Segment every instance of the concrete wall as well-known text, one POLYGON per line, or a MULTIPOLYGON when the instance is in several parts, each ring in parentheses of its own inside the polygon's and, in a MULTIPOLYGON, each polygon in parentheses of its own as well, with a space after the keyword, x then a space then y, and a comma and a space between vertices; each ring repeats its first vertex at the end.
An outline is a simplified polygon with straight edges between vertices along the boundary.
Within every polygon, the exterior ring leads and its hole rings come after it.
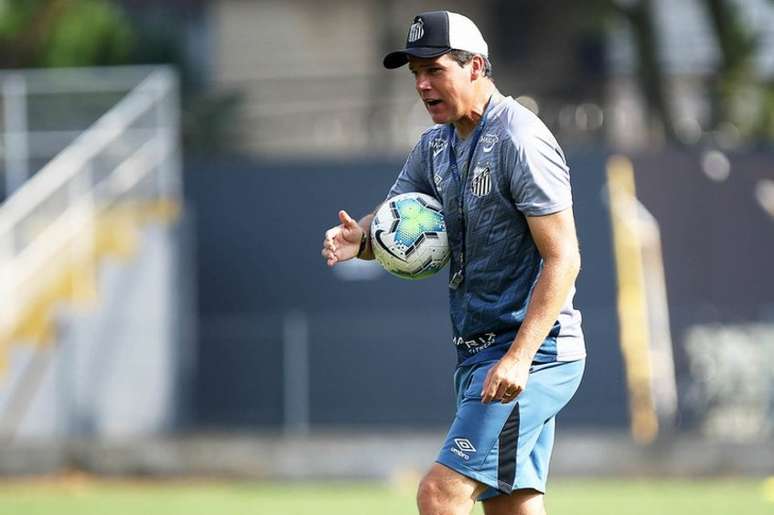
MULTIPOLYGON (((337 223, 336 212, 343 208, 358 217, 380 202, 400 167, 400 161, 374 161, 277 163, 242 160, 203 163, 189 166, 186 173, 187 202, 196 212, 199 300, 199 362, 195 392, 196 422, 200 428, 282 428, 288 417, 287 388, 297 388, 285 383, 286 369, 295 360, 285 352, 289 321, 303 319, 309 367, 308 382, 308 422, 315 429, 327 426, 401 427, 446 427, 453 415, 452 375, 455 364, 448 311, 447 270, 423 281, 401 281, 372 264, 329 270, 319 255, 324 231, 337 223)), ((625 392, 619 354, 609 222, 603 201, 604 155, 572 157, 576 210, 584 263, 575 300, 583 312, 590 357, 584 386, 562 416, 565 424, 623 427, 627 424, 625 392)))
POLYGON ((162 225, 153 225, 144 229, 136 254, 126 259, 108 258, 100 265, 97 302, 94 307, 77 309, 62 305, 57 314, 57 334, 55 342, 41 349, 20 345, 14 348, 8 373, 3 379, 0 401, 6 424, 5 431, 11 431, 18 441, 95 437, 109 439, 151 435, 170 430, 186 404, 180 397, 187 364, 185 345, 191 336, 186 331, 181 293, 189 290, 180 267, 179 231, 162 225), (12 417, 8 409, 10 399, 22 383, 23 378, 28 381, 28 399, 12 417))

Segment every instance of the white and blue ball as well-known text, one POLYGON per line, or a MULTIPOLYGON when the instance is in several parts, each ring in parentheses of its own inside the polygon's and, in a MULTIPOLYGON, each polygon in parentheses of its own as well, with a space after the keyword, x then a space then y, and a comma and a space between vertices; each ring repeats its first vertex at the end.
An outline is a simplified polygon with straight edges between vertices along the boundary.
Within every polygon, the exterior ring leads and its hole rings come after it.
POLYGON ((395 196, 384 203, 378 210, 371 224, 371 240, 375 258, 388 272, 405 279, 421 279, 437 273, 449 261, 450 253, 445 223, 441 205, 435 198, 421 193, 411 192, 395 196))

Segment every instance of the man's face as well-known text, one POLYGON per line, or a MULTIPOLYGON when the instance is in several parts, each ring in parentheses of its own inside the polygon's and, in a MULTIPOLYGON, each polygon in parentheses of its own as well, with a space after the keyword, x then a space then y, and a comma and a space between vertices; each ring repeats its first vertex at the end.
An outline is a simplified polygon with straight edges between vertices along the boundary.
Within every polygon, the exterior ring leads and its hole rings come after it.
POLYGON ((447 54, 434 58, 423 58, 409 57, 409 68, 415 78, 415 87, 434 123, 442 124, 455 122, 467 114, 474 97, 474 92, 470 63, 462 67, 447 54))

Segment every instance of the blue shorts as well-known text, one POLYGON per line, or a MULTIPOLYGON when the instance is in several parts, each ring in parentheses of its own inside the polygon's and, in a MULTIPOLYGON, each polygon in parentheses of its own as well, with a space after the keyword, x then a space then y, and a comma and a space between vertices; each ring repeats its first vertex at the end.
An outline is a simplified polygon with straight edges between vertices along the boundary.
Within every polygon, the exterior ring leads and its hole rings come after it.
POLYGON ((571 362, 556 362, 532 365, 526 389, 510 403, 493 402, 488 404, 481 403, 481 389, 488 370, 497 362, 489 362, 458 368, 455 374, 455 389, 457 397, 457 413, 436 462, 489 487, 478 499, 486 500, 502 493, 509 494, 516 489, 533 489, 544 493, 554 438, 555 416, 570 400, 579 386, 585 365, 585 359, 571 362))

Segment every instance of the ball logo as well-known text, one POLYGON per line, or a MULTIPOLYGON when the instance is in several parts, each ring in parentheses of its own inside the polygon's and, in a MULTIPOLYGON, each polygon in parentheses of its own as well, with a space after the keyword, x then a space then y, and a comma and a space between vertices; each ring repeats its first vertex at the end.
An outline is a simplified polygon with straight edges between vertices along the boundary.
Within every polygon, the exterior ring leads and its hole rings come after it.
POLYGON ((417 18, 411 26, 409 31, 408 38, 408 42, 411 43, 415 42, 423 37, 424 33, 423 25, 423 21, 421 18, 417 18))

